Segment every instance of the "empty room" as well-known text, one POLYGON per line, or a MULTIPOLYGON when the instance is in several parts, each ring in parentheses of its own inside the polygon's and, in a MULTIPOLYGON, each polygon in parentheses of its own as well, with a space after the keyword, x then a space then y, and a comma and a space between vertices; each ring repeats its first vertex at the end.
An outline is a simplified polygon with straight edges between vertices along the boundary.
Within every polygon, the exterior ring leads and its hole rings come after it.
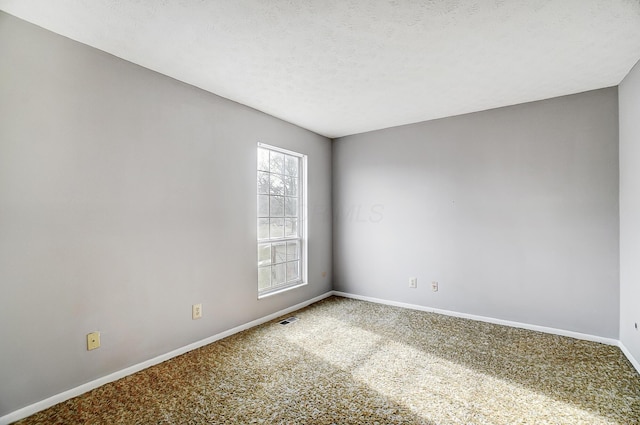
POLYGON ((552 424, 640 425, 640 2, 636 0, 178 0, 0 0, 0 424, 380 424, 471 425, 552 424))

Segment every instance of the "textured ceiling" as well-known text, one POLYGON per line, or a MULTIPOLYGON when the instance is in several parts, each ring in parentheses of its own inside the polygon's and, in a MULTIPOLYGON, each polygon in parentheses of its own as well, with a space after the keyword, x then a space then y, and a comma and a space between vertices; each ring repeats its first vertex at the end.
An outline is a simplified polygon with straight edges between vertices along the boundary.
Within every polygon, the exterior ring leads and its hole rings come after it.
POLYGON ((192 0, 0 0, 0 9, 52 31, 169 76, 265 112, 321 134, 334 137, 617 85, 640 57, 640 0, 192 0))

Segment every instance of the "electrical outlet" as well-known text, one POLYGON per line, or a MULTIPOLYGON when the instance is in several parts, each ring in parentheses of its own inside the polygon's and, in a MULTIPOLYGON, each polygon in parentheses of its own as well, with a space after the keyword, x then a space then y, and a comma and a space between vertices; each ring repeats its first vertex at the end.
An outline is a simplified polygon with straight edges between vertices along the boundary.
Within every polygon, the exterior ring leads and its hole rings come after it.
POLYGON ((438 282, 436 281, 432 281, 432 290, 433 292, 437 292, 438 290, 438 282))
POLYGON ((202 304, 195 304, 193 305, 192 306, 192 318, 193 320, 200 319, 202 316, 202 304))
POLYGON ((92 350, 96 349, 100 347, 100 333, 98 332, 94 332, 87 334, 87 350, 92 350))
POLYGON ((413 277, 415 278, 410 278, 409 285, 410 288, 417 288, 417 278, 413 277))

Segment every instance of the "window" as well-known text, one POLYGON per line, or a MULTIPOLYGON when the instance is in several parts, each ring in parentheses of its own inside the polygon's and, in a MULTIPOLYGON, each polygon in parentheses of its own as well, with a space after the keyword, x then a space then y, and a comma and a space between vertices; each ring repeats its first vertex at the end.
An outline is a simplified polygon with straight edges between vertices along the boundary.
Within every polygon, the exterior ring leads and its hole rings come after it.
POLYGON ((305 232, 305 174, 306 156, 267 145, 258 144, 257 153, 257 244, 258 290, 259 296, 269 295, 285 289, 305 284, 306 271, 305 256, 306 249, 305 232))

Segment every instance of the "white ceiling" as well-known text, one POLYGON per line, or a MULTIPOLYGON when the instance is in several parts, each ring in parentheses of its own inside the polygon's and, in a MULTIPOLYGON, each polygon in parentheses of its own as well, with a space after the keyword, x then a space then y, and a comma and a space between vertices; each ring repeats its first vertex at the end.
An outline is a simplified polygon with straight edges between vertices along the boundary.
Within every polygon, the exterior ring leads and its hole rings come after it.
POLYGON ((252 107, 328 137, 335 137, 617 85, 640 58, 640 0, 237 0, 0 0, 0 9, 52 31, 227 98, 252 107))

